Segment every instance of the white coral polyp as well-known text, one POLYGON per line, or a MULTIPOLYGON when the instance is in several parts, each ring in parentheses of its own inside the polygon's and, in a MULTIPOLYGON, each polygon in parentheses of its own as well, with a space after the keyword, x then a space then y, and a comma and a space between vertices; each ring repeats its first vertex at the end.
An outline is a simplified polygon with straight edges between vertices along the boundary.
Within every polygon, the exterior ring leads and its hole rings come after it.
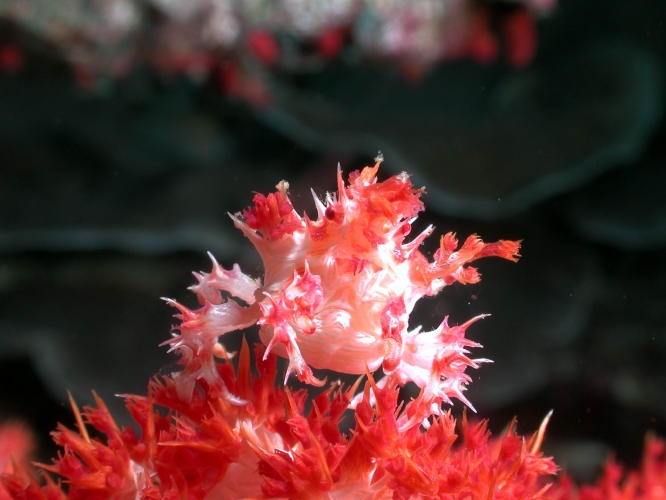
POLYGON ((378 183, 376 175, 381 159, 375 165, 352 173, 346 186, 338 169, 338 194, 327 194, 324 203, 314 195, 318 218, 314 221, 295 212, 287 194, 288 184, 283 180, 270 195, 255 194, 253 206, 231 217, 234 223, 255 246, 263 261, 265 272, 263 284, 241 273, 237 266, 228 272, 214 262, 213 272, 197 274, 198 284, 192 287, 203 305, 200 310, 188 313, 201 316, 195 328, 188 328, 185 320, 172 342, 177 349, 205 338, 226 333, 233 325, 252 322, 261 325, 260 336, 267 349, 289 359, 288 371, 307 383, 322 384, 312 373, 311 367, 353 374, 364 374, 382 367, 389 380, 402 384, 412 381, 420 387, 424 398, 435 407, 455 397, 469 404, 462 393, 469 379, 464 370, 486 360, 469 358, 467 348, 479 346, 465 338, 465 330, 477 317, 463 325, 450 327, 445 321, 432 332, 408 331, 409 316, 416 302, 423 296, 435 294, 452 282, 471 283, 478 281, 479 275, 468 263, 480 257, 497 256, 511 260, 518 259, 519 242, 503 241, 487 244, 475 235, 468 237, 461 247, 452 233, 444 235, 432 262, 417 249, 432 230, 431 226, 410 241, 405 242, 416 216, 424 207, 420 199, 423 189, 414 189, 408 176, 403 173, 378 183), (210 317, 212 310, 222 310, 225 303, 221 290, 243 301, 226 303, 234 318, 210 317))

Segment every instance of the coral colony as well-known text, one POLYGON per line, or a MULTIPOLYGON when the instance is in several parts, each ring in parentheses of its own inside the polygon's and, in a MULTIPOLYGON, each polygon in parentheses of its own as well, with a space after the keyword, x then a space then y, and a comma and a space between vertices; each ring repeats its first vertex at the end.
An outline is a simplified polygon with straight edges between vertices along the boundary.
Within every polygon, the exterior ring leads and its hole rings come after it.
POLYGON ((355 500, 400 499, 493 500, 510 499, 582 500, 666 498, 665 446, 658 440, 649 440, 641 472, 626 475, 612 462, 597 486, 578 488, 567 478, 557 480, 555 462, 540 452, 548 418, 530 437, 519 436, 513 423, 499 436, 491 436, 484 421, 457 420, 447 409, 456 399, 471 407, 463 393, 470 379, 466 371, 488 360, 469 357, 469 349, 481 346, 466 338, 466 331, 480 316, 454 326, 445 318, 431 332, 409 327, 409 316, 419 298, 435 295, 451 284, 479 282, 479 273, 469 263, 488 256, 517 261, 520 242, 503 240, 487 244, 474 234, 460 243, 452 232, 443 235, 431 260, 418 249, 434 228, 410 237, 412 224, 423 207, 421 194, 404 173, 380 182, 377 178, 381 158, 375 165, 351 173, 346 184, 339 169, 337 193, 320 198, 313 192, 318 217, 299 216, 290 202, 284 180, 270 195, 255 194, 252 206, 230 217, 259 252, 264 264, 263 280, 244 274, 237 265, 227 270, 213 259, 210 273, 195 273, 197 283, 191 287, 200 305, 194 310, 167 298, 180 322, 166 344, 179 357, 180 371, 151 380, 146 396, 123 395, 135 425, 120 428, 98 396, 93 407, 81 409, 71 400, 77 430, 60 425, 52 435, 62 450, 51 463, 37 465, 37 472, 27 464, 29 439, 22 427, 9 424, 0 429, 0 446, 7 448, 0 464, 4 472, 0 499, 29 500, 96 499, 328 499, 355 500), (244 340, 238 353, 227 352, 221 340, 255 324, 260 326, 261 343, 252 347, 244 340), (350 387, 316 377, 312 368, 359 376, 350 387), (410 381, 420 389, 417 396, 406 402, 399 401, 398 390, 410 381), (289 388, 290 378, 324 389, 312 399, 306 390, 289 388), (342 432, 340 424, 344 414, 353 416, 352 430, 342 432), (277 373, 277 356, 289 360, 285 373, 277 373))
MULTIPOLYGON (((129 74, 137 67, 148 66, 165 75, 184 74, 196 81, 215 80, 227 94, 258 104, 265 103, 269 85, 265 74, 271 70, 309 72, 318 70, 330 60, 341 57, 347 60, 389 60, 414 77, 437 62, 465 58, 484 63, 495 61, 503 50, 510 65, 522 67, 531 60, 537 45, 535 19, 549 13, 556 0, 490 0, 482 2, 471 0, 273 0, 106 0, 99 2, 84 0, 2 0, 0 4, 0 15, 52 44, 71 66, 75 77, 82 86, 89 87, 104 79, 117 79, 129 74)), ((0 71, 16 72, 25 62, 19 46, 0 43, 0 71)))

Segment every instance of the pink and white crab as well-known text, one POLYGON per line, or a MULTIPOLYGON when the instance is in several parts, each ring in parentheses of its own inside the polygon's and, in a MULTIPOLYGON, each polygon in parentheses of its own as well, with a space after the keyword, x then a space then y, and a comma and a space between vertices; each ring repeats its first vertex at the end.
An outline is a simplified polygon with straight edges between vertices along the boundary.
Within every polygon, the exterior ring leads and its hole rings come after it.
POLYGON ((227 271, 214 260, 211 273, 195 273, 198 283, 191 287, 203 307, 194 311, 172 301, 179 308, 181 323, 169 343, 180 352, 185 370, 179 374, 181 395, 186 396, 199 376, 211 381, 216 379, 212 355, 227 355, 217 339, 227 333, 259 323, 260 335, 268 353, 273 352, 290 360, 285 379, 293 372, 304 383, 323 385, 309 367, 362 375, 382 367, 385 376, 379 384, 414 382, 421 390, 422 399, 434 408, 454 397, 471 406, 462 393, 469 379, 464 370, 489 360, 469 358, 467 348, 480 346, 464 337, 468 326, 483 316, 477 316, 458 326, 450 326, 446 319, 433 331, 408 330, 409 315, 421 297, 434 295, 453 282, 474 283, 480 279, 478 271, 467 264, 479 258, 494 256, 517 261, 520 242, 504 240, 486 244, 476 235, 469 236, 460 247, 454 233, 444 234, 431 262, 418 248, 433 231, 432 225, 407 242, 413 221, 424 207, 420 198, 425 189, 414 188, 406 172, 378 182, 377 175, 382 159, 378 158, 374 166, 352 172, 346 185, 338 167, 336 194, 327 193, 323 201, 313 192, 317 219, 299 215, 292 206, 285 181, 278 183, 276 191, 268 195, 256 194, 250 207, 230 217, 234 223, 252 243, 264 261, 264 280, 250 278, 235 265, 227 271), (212 356, 200 355, 207 350, 212 356))

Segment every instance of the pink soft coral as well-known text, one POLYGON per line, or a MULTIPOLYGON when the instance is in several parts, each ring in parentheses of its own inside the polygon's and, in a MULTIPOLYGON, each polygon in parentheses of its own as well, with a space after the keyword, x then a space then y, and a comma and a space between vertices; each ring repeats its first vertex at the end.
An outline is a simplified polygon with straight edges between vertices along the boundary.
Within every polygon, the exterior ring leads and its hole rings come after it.
POLYGON ((214 261, 212 272, 196 274, 197 282, 192 288, 202 305, 196 311, 170 300, 181 321, 168 345, 179 355, 182 371, 152 381, 146 397, 125 396, 126 404, 139 429, 119 427, 98 397, 95 408, 80 410, 72 401, 78 432, 60 426, 53 436, 64 451, 49 465, 40 466, 64 478, 67 487, 48 479, 43 487, 23 468, 3 481, 12 498, 21 500, 240 499, 271 498, 321 500, 433 499, 468 500, 545 498, 549 487, 543 477, 555 472, 555 465, 539 451, 546 423, 528 441, 515 434, 513 425, 499 437, 491 438, 484 423, 458 422, 440 406, 454 397, 466 401, 461 392, 469 379, 464 370, 483 361, 467 358, 467 348, 478 345, 465 338, 465 330, 477 317, 459 326, 450 326, 446 319, 434 331, 407 330, 408 318, 417 300, 455 282, 478 282, 479 274, 466 264, 480 257, 495 256, 516 260, 519 243, 504 241, 488 244, 471 235, 460 248, 453 234, 443 236, 432 262, 417 249, 433 228, 405 242, 417 213, 422 210, 421 189, 414 189, 405 173, 378 183, 376 165, 351 174, 348 186, 338 171, 338 193, 316 201, 317 220, 295 214, 282 181, 276 193, 254 197, 254 205, 232 219, 260 252, 266 269, 263 283, 242 273, 237 265, 227 270, 214 261), (362 375, 349 389, 335 382, 309 403, 307 392, 276 385, 276 354, 290 358, 286 376, 293 372, 303 381, 320 385, 309 366, 362 375), (234 369, 231 356, 218 340, 221 335, 258 323, 263 344, 255 348, 255 377, 248 345, 244 342, 234 369), (403 404, 398 401, 399 386, 411 381, 421 388, 417 398, 403 404), (352 411, 356 426, 346 434, 339 425, 346 411, 352 411), (385 376, 376 381, 371 372, 382 366, 385 376), (99 431, 104 439, 89 434, 87 425, 99 431), (355 395, 364 375, 368 376, 361 392, 355 395))

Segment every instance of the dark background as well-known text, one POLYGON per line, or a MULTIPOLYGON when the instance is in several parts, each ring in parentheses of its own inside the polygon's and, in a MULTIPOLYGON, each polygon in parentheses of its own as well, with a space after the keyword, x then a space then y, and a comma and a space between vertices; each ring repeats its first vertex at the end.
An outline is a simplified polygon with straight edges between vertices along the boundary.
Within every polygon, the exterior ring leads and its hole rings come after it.
MULTIPOLYGON (((524 239, 520 263, 489 261, 479 264, 485 279, 478 286, 454 286, 418 305, 412 321, 429 329, 448 313, 455 323, 488 311, 494 315, 471 328, 468 335, 486 346, 478 355, 496 360, 474 373, 468 397, 496 431, 518 415, 520 431, 531 432, 550 409, 555 409, 545 449, 580 477, 590 477, 612 449, 622 461, 635 465, 648 430, 666 435, 666 178, 663 109, 666 34, 663 2, 561 0, 555 12, 538 23, 540 46, 535 60, 525 69, 514 69, 500 61, 487 67, 464 61, 436 65, 418 82, 410 83, 389 63, 336 60, 309 74, 267 74, 274 103, 264 108, 225 97, 216 87, 176 77, 165 80, 142 68, 104 90, 85 91, 76 86, 56 50, 38 37, 8 22, 0 23, 0 39, 19 41, 29 52, 23 71, 0 73, 0 418, 25 418, 41 437, 44 455, 52 454, 47 435, 57 421, 72 422, 65 401, 68 388, 80 402, 90 402, 90 388, 99 392, 123 419, 116 393, 144 392, 148 377, 176 368, 158 343, 168 337, 172 311, 158 298, 165 295, 195 305, 185 288, 192 283, 191 270, 208 270, 207 249, 227 266, 237 261, 248 274, 261 275, 258 257, 225 215, 248 206, 253 191, 268 192, 282 178, 290 181, 295 207, 313 212, 308 187, 320 193, 334 188, 335 165, 340 161, 346 173, 370 162, 379 149, 386 155, 381 178, 405 170, 427 189, 427 209, 417 225, 435 224, 438 232, 477 233, 486 239, 524 239)), ((436 236, 425 247, 432 252, 436 236)))

